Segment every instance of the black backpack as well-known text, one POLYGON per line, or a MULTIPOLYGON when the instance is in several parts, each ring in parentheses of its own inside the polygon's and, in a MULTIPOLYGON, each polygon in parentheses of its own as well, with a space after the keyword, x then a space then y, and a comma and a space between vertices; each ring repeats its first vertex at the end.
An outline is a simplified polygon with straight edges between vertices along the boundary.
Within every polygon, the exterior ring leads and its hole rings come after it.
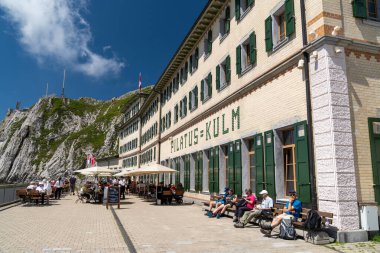
POLYGON ((308 211, 307 217, 304 223, 303 224, 303 228, 307 229, 308 230, 316 230, 321 229, 321 226, 322 220, 320 216, 316 210, 311 209, 311 210, 308 211))
POLYGON ((280 225, 280 229, 279 238, 281 238, 287 240, 295 240, 297 237, 297 235, 294 227, 290 219, 286 219, 288 220, 283 219, 280 225))

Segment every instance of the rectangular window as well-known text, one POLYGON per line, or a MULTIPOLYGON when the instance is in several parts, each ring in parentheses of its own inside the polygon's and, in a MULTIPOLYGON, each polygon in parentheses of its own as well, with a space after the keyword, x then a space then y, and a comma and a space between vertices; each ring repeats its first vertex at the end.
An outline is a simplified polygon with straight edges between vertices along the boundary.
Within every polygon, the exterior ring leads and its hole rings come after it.
POLYGON ((177 123, 178 121, 178 105, 179 104, 175 105, 174 110, 174 123, 177 123))
POLYGON ((230 28, 230 8, 228 5, 225 10, 224 15, 223 14, 220 20, 220 29, 221 41, 229 34, 230 28))
POLYGON ((252 32, 249 36, 242 44, 237 47, 236 52, 237 56, 236 61, 237 73, 238 75, 243 74, 244 74, 252 68, 254 64, 256 64, 257 53, 256 46, 256 36, 255 32, 252 32))
POLYGON ((212 30, 209 30, 205 39, 204 42, 205 59, 207 59, 207 57, 211 54, 212 50, 212 39, 213 35, 212 34, 212 30))
POLYGON ((198 88, 196 85, 189 93, 189 110, 191 111, 195 110, 198 106, 198 88))
POLYGON ((379 12, 380 10, 380 0, 367 0, 367 14, 369 19, 378 20, 380 20, 379 12))
POLYGON ((210 72, 208 75, 208 76, 201 81, 201 99, 203 103, 212 97, 212 76, 210 72))
POLYGON ((216 67, 216 88, 218 91, 226 87, 230 82, 231 75, 230 60, 230 56, 227 56, 225 60, 220 64, 216 67))

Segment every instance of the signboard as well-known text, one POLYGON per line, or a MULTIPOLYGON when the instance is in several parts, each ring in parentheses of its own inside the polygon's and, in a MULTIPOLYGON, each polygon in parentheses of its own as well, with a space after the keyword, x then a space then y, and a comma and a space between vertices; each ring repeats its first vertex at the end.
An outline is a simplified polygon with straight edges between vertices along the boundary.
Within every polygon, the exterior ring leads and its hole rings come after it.
POLYGON ((120 187, 116 187, 112 186, 110 187, 106 187, 107 189, 107 198, 106 207, 108 210, 108 205, 116 204, 118 205, 118 209, 120 209, 120 187))

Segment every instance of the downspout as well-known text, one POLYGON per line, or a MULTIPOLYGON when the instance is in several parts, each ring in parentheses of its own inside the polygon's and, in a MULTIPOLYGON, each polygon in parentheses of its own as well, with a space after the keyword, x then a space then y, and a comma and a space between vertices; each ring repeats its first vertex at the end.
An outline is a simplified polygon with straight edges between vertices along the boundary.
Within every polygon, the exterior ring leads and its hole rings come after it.
MULTIPOLYGON (((310 180, 312 203, 312 208, 316 210, 318 209, 316 184, 315 177, 315 170, 314 147, 313 129, 312 112, 311 96, 310 87, 310 82, 309 59, 310 61, 309 53, 305 51, 303 52, 304 68, 304 74, 306 89, 307 116, 308 144, 309 169, 310 175, 310 180)), ((302 29, 302 33, 303 47, 306 47, 308 45, 307 36, 306 15, 305 0, 300 0, 301 14, 302 29)))

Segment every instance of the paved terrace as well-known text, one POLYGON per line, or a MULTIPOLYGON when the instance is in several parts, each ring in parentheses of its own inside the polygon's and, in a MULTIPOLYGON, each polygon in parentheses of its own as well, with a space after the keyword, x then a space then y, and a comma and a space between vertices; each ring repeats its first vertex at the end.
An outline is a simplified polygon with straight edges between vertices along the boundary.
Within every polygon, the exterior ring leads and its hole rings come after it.
MULTIPOLYGON (((133 196, 122 202, 121 209, 107 210, 104 205, 75 203, 76 196, 67 196, 59 201, 51 201, 51 206, 20 205, 0 211, 0 252, 137 252, 251 252, 312 253, 337 252, 331 249, 306 243, 302 240, 290 241, 264 237, 257 228, 252 227, 243 229, 234 229, 231 218, 210 219, 202 214, 201 207, 196 205, 168 206, 157 206, 133 196)), ((332 245, 338 250, 344 249, 344 252, 380 252, 380 244, 367 243, 359 248, 354 245, 332 245)))

